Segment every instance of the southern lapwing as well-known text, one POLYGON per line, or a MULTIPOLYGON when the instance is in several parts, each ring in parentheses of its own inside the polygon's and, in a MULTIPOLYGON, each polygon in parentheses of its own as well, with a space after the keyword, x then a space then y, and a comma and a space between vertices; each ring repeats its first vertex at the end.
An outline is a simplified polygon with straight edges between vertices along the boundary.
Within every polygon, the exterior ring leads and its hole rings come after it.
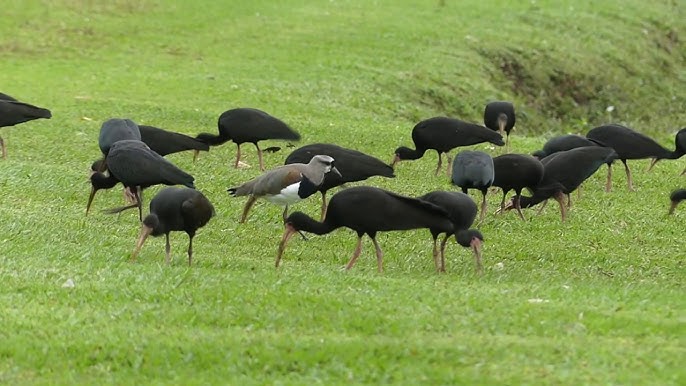
POLYGON ((285 206, 283 216, 284 222, 287 216, 288 206, 310 196, 318 191, 318 187, 322 184, 326 173, 332 172, 341 175, 334 165, 334 158, 326 155, 316 155, 307 164, 297 163, 281 166, 266 172, 258 177, 239 186, 228 189, 229 193, 234 196, 250 196, 244 207, 240 223, 244 223, 251 208, 259 197, 263 197, 268 201, 275 204, 285 206))

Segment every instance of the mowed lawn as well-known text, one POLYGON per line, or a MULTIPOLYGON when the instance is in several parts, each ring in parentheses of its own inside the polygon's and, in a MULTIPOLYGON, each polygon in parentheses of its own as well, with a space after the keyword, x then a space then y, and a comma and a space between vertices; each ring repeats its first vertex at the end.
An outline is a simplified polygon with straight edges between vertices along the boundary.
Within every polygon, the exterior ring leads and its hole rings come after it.
MULTIPOLYGON (((100 156, 96 138, 102 121, 115 116, 184 133, 215 132, 218 114, 233 107, 256 107, 281 118, 303 135, 301 143, 330 142, 363 151, 389 162, 396 147, 411 144, 410 131, 417 121, 442 114, 480 123, 485 102, 497 99, 513 100, 519 115, 510 150, 530 154, 556 133, 581 133, 606 122, 620 122, 650 135, 672 150, 675 132, 686 123, 685 8, 681 2, 501 1, 204 1, 8 1, 2 4, 0 31, 0 91, 51 110, 54 117, 0 130, 10 153, 0 164, 0 381, 5 384, 591 384, 685 384, 686 378, 685 205, 668 218, 669 192, 686 184, 684 159, 661 162, 647 173, 648 160, 630 161, 637 192, 628 192, 621 164, 614 166, 614 191, 605 194, 605 166, 584 184, 580 198, 575 194, 567 222, 562 224, 555 201, 537 215, 536 208, 525 211, 526 222, 512 213, 494 215, 501 193, 489 194, 489 215, 478 227, 485 236, 483 275, 476 275, 471 252, 450 242, 446 274, 435 274, 428 230, 378 235, 385 254, 385 273, 377 274, 372 242, 365 238, 364 252, 351 272, 340 270, 353 252, 356 235, 345 228, 323 237, 293 238, 277 271, 273 263, 283 230, 280 207, 258 202, 246 224, 237 224, 245 199, 229 197, 226 189, 259 175, 254 147, 242 147, 248 169, 231 169, 236 147, 231 142, 193 160, 189 152, 167 157, 196 178, 196 186, 213 202, 218 215, 195 237, 193 267, 186 264, 187 235, 172 234, 173 264, 164 265, 164 238, 149 239, 135 264, 128 262, 140 227, 135 210, 113 217, 100 211, 123 204, 120 187, 97 194, 91 214, 85 216, 91 162, 100 156)), ((454 190, 445 174, 433 176, 437 155, 430 151, 420 160, 398 164, 395 179, 374 178, 364 182, 414 197, 435 190, 454 190)), ((293 147, 282 141, 265 141, 262 146, 281 146, 283 151, 265 156, 267 167, 279 166, 293 147)), ((292 208, 317 216, 321 199, 316 195, 292 208)), ((471 148, 499 155, 503 150, 477 144, 471 148)), ((146 189, 146 206, 160 187, 146 189)))

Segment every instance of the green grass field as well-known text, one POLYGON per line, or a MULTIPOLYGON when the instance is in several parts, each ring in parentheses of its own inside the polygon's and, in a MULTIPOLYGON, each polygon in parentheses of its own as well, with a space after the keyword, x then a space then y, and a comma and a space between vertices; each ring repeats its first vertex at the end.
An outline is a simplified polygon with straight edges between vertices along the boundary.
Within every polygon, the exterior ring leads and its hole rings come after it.
MULTIPOLYGON (((96 138, 102 121, 115 116, 184 133, 215 132, 218 114, 232 107, 257 107, 283 119, 303 135, 303 143, 332 142, 390 160, 396 146, 411 145, 410 130, 418 120, 442 114, 480 123, 485 102, 502 98, 516 103, 518 124, 510 148, 528 154, 555 133, 583 133, 597 125, 612 121, 627 124, 673 149, 673 135, 686 121, 686 8, 681 1, 526 1, 347 1, 153 1, 4 1, 0 29, 0 91, 51 110, 54 118, 0 129, 10 155, 0 165, 0 384, 482 384, 657 385, 686 383, 685 206, 667 218, 670 190, 686 186, 683 160, 661 162, 648 174, 648 160, 631 161, 637 192, 628 193, 622 167, 616 167, 613 193, 604 193, 605 167, 588 181, 563 225, 556 205, 549 205, 539 217, 530 209, 524 223, 514 213, 492 216, 501 195, 489 195, 490 214, 479 228, 485 235, 484 275, 476 276, 470 252, 451 242, 446 275, 434 273, 429 231, 381 234, 386 272, 379 276, 370 240, 353 271, 340 272, 353 251, 356 236, 345 228, 326 236, 291 240, 280 269, 272 267, 283 229, 280 207, 260 202, 246 224, 237 224, 245 199, 231 198, 225 189, 258 175, 254 148, 245 146, 246 170, 231 169, 235 145, 214 148, 193 164, 191 153, 173 154, 168 159, 196 177, 196 186, 212 200, 218 214, 195 238, 193 267, 186 265, 187 235, 172 234, 173 264, 164 265, 164 238, 148 240, 135 264, 128 262, 140 227, 135 210, 111 217, 99 211, 123 204, 120 188, 97 194, 93 213, 85 217, 90 163, 100 156, 96 138)), ((446 176, 433 177, 436 153, 429 153, 420 161, 399 163, 396 179, 371 179, 365 183, 410 195, 452 189, 446 176)), ((292 208, 317 215, 320 202, 316 196, 292 208)), ((268 168, 281 164, 289 151, 266 155, 268 168)), ((160 188, 147 189, 146 204, 160 188)), ((477 144, 495 155, 501 151, 477 144)))

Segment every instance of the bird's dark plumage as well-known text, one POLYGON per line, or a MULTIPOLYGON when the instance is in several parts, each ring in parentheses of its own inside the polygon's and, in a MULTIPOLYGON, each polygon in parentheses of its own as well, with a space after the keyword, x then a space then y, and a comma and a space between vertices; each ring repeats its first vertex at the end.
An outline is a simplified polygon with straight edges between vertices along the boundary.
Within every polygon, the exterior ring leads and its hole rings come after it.
MULTIPOLYGON (((50 110, 14 100, 15 99, 5 94, 2 94, 4 99, 0 99, 0 128, 12 126, 40 118, 49 119, 52 117, 50 110)), ((2 152, 2 157, 6 159, 6 148, 3 140, 0 136, 0 149, 2 152)))
MULTIPOLYGON (((562 201, 563 195, 573 192, 584 181, 597 171, 599 167, 617 158, 617 154, 613 149, 604 147, 583 147, 556 153, 541 161, 544 166, 543 178, 536 187, 531 197, 523 196, 519 199, 522 208, 531 207, 552 197, 556 199, 560 206, 562 221, 564 221, 566 213, 562 201)), ((514 207, 514 203, 510 202, 507 209, 514 207)))
MULTIPOLYGON (((149 148, 145 143, 135 140, 124 140, 113 143, 110 148, 106 161, 110 174, 107 178, 103 173, 94 172, 91 177, 92 188, 87 207, 87 212, 97 190, 110 188, 120 182, 126 187, 137 193, 138 201, 136 205, 139 209, 139 216, 142 216, 142 199, 141 194, 142 190, 150 186, 159 184, 172 185, 181 185, 191 188, 195 188, 193 183, 194 179, 191 175, 183 171, 149 148)), ((120 211, 134 206, 130 206, 116 209, 112 211, 120 211)))
POLYGON ((412 131, 412 139, 415 145, 416 149, 411 149, 403 146, 396 149, 393 161, 391 166, 402 160, 415 160, 421 158, 427 150, 432 149, 436 151, 439 156, 439 160, 436 175, 440 170, 442 163, 442 154, 448 152, 457 147, 472 145, 485 142, 489 142, 499 146, 505 145, 502 136, 498 133, 476 124, 466 122, 456 119, 444 117, 435 117, 420 122, 416 124, 412 131))
POLYGON ((472 225, 476 217, 477 211, 477 207, 473 200, 466 194, 457 192, 434 191, 419 197, 420 200, 427 201, 440 207, 446 211, 450 220, 453 224, 453 231, 446 233, 442 241, 439 254, 437 246, 437 239, 440 233, 440 229, 429 228, 434 240, 434 261, 436 265, 436 269, 441 272, 445 272, 445 260, 444 255, 446 242, 450 235, 454 235, 458 244, 467 248, 472 248, 475 258, 476 268, 478 272, 482 272, 481 251, 481 245, 484 240, 483 236, 477 229, 469 229, 472 225), (440 253, 440 265, 438 262, 438 256, 440 253))
POLYGON ((17 99, 9 95, 2 93, 0 93, 0 100, 9 101, 17 101, 17 99))
POLYGON ((136 123, 129 119, 113 118, 104 122, 101 126, 98 140, 98 144, 104 156, 108 155, 111 146, 116 142, 123 140, 141 140, 141 135, 139 127, 136 123))
POLYGON ((215 209, 208 199, 199 191, 185 187, 169 187, 161 190, 152 200, 150 204, 150 213, 143 221, 141 232, 131 259, 136 258, 148 235, 157 236, 166 235, 166 263, 170 264, 170 253, 169 232, 174 231, 184 231, 189 235, 188 258, 188 264, 192 264, 192 242, 197 230, 207 224, 215 214, 215 209))
POLYGON ((492 185, 501 188, 503 192, 503 196, 501 202, 501 211, 504 207, 504 204, 507 193, 511 190, 515 190, 515 195, 513 203, 515 208, 522 219, 524 219, 524 215, 521 211, 520 200, 522 189, 527 188, 533 191, 540 182, 544 174, 544 166, 540 161, 531 156, 520 154, 504 154, 493 159, 495 173, 495 177, 492 185))
POLYGON ((457 154, 453 161, 452 174, 451 180, 453 185, 459 186, 464 194, 467 194, 469 189, 476 189, 481 191, 483 197, 480 221, 483 220, 486 209, 486 196, 488 189, 492 184, 494 180, 494 166, 492 157, 485 152, 464 150, 457 154))
POLYGON ((264 166, 262 160, 262 151, 259 147, 258 142, 263 140, 274 139, 290 140, 295 141, 300 139, 300 135, 281 120, 272 116, 265 112, 254 108, 237 108, 226 111, 219 116, 218 123, 219 134, 201 133, 195 138, 212 146, 220 145, 230 140, 237 144, 237 155, 235 165, 237 168, 240 160, 240 145, 244 143, 253 143, 257 149, 260 165, 260 170, 264 170, 264 166))
POLYGON ((151 126, 143 125, 139 125, 141 140, 149 146, 155 152, 163 156, 175 153, 189 150, 208 151, 210 146, 207 143, 183 134, 170 131, 151 126))
POLYGON ((361 251, 361 239, 366 233, 372 239, 376 249, 378 270, 383 271, 382 264, 383 254, 375 239, 377 232, 430 228, 442 233, 452 232, 453 225, 444 209, 428 202, 400 195, 374 187, 361 186, 349 188, 338 192, 331 199, 326 217, 323 222, 317 221, 301 212, 295 212, 288 216, 285 223, 286 227, 279 249, 275 265, 278 266, 288 240, 296 231, 303 231, 320 235, 328 233, 340 227, 346 227, 355 231, 358 236, 358 243, 352 258, 347 265, 347 269, 351 269, 361 251))
POLYGON ((381 176, 390 178, 394 178, 393 168, 376 158, 355 150, 345 148, 332 144, 317 143, 304 146, 297 149, 290 153, 286 159, 285 164, 301 163, 305 164, 309 162, 314 156, 319 154, 331 156, 336 162, 336 167, 341 174, 331 173, 327 173, 322 184, 316 189, 322 193, 322 202, 321 219, 325 218, 326 210, 326 192, 330 189, 351 182, 361 181, 373 176, 381 176))
POLYGON ((544 145, 542 149, 535 152, 532 155, 540 160, 548 156, 561 151, 570 150, 577 147, 596 146, 596 143, 582 136, 573 134, 567 134, 554 137, 548 140, 544 145))
POLYGON ((509 136, 516 123, 516 118, 514 106, 511 102, 503 101, 495 101, 487 104, 484 110, 484 125, 488 128, 495 131, 499 131, 501 135, 506 132, 506 145, 509 145, 509 136))
MULTIPOLYGON (((616 124, 598 126, 587 133, 587 137, 602 146, 613 148, 617 153, 625 168, 629 190, 634 190, 631 173, 626 160, 633 159, 639 159, 652 158, 651 169, 657 161, 664 159, 677 159, 686 154, 686 129, 680 130, 675 137, 675 150, 671 151, 663 147, 649 137, 624 126, 616 124)), ((611 190, 611 165, 608 165, 608 177, 606 187, 607 192, 611 190)))
POLYGON ((671 204, 668 214, 672 215, 674 211, 681 201, 686 200, 686 189, 676 189, 670 194, 670 198, 671 204))

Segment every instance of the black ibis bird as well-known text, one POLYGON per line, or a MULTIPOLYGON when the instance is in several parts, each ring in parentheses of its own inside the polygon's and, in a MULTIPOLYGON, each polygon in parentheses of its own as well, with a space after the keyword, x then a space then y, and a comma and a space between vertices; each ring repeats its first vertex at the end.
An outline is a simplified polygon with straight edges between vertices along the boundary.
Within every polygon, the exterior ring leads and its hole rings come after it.
POLYGON ((337 168, 340 174, 332 173, 328 173, 324 176, 324 180, 317 189, 322 194, 321 219, 325 218, 327 205, 326 202, 326 194, 328 190, 342 185, 346 183, 361 181, 373 176, 381 176, 390 178, 394 178, 393 168, 376 158, 361 152, 345 148, 332 144, 317 143, 304 146, 297 149, 290 153, 286 159, 284 164, 303 163, 308 163, 316 154, 327 155, 335 159, 337 168))
MULTIPOLYGON (((52 115, 50 110, 32 105, 27 103, 20 102, 6 94, 2 94, 0 101, 0 128, 13 126, 19 124, 41 118, 50 119, 52 115)), ((8 155, 4 141, 0 136, 0 148, 3 160, 8 155)))
POLYGON ((188 256, 188 265, 192 264, 192 242, 197 230, 206 225, 215 214, 215 209, 209 200, 200 192, 194 189, 186 187, 167 187, 158 192, 150 203, 150 212, 143 221, 140 234, 131 258, 134 261, 149 234, 155 237, 164 234, 166 238, 166 263, 169 264, 171 260, 171 252, 169 234, 173 231, 184 231, 189 235, 188 256))
POLYGON ((358 240, 352 257, 346 265, 347 271, 353 267, 362 250, 362 238, 366 233, 371 238, 376 251, 378 272, 383 272, 383 253, 376 239, 377 232, 428 228, 439 234, 452 232, 454 228, 444 209, 425 201, 400 195, 374 187, 363 186, 349 188, 338 192, 331 198, 326 217, 321 223, 301 212, 295 212, 288 216, 285 222, 285 230, 279 246, 275 264, 278 267, 288 241, 295 232, 302 231, 321 235, 329 233, 341 227, 345 227, 357 232, 358 240))
MULTIPOLYGON (((572 192, 583 182, 597 171, 599 167, 612 161, 617 158, 617 153, 611 148, 594 146, 577 148, 557 153, 551 156, 549 161, 543 162, 544 168, 543 178, 534 190, 531 197, 524 196, 520 197, 520 207, 525 208, 531 207, 552 197, 556 199, 560 206, 561 218, 564 223, 566 216, 565 206, 563 202, 564 195, 572 192)), ((505 210, 513 209, 514 205, 514 199, 505 206, 505 210)))
POLYGON ((416 149, 412 149, 403 146, 396 149, 391 166, 403 160, 415 160, 421 158, 427 150, 432 149, 438 153, 438 163, 435 175, 440 171, 442 164, 442 154, 447 153, 449 169, 451 162, 448 152, 457 147, 472 145, 485 142, 489 142, 499 146, 506 145, 501 135, 485 127, 456 119, 444 117, 434 117, 422 121, 416 124, 412 131, 412 138, 416 149))
POLYGON ((538 160, 531 156, 520 154, 506 154, 495 157, 493 161, 495 173, 495 177, 492 185, 501 188, 503 192, 500 208, 504 210, 504 205, 507 193, 511 190, 515 190, 515 195, 513 199, 513 204, 521 219, 524 220, 524 216, 521 210, 520 200, 522 189, 527 188, 533 191, 540 182, 544 174, 544 165, 538 160))
POLYGON ((433 239, 433 256, 437 271, 441 272, 445 272, 445 249, 448 238, 453 234, 457 243, 463 247, 472 249, 475 259, 475 263, 477 272, 482 272, 482 244, 484 240, 483 236, 477 229, 470 229, 476 216, 477 211, 477 207, 475 203, 467 194, 456 192, 435 191, 424 195, 418 199, 429 202, 440 207, 446 211, 450 220, 453 224, 453 230, 447 233, 441 242, 440 251, 440 265, 438 259, 437 239, 441 231, 440 227, 430 229, 433 239))
POLYGON ((452 176, 451 178, 452 184, 461 188, 464 194, 468 194, 468 189, 476 189, 482 192, 482 200, 480 216, 480 222, 484 217, 487 205, 486 195, 494 180, 494 162, 490 155, 480 151, 472 151, 466 150, 458 153, 454 159, 452 169, 452 176))
POLYGON ((94 172, 90 177, 92 188, 87 204, 86 213, 88 212, 96 192, 101 189, 108 189, 120 182, 134 193, 136 197, 136 204, 110 210, 109 212, 114 213, 137 206, 139 210, 139 217, 142 221, 142 190, 150 186, 161 184, 170 185, 183 185, 190 188, 195 188, 193 183, 194 179, 191 175, 183 171, 152 150, 142 141, 134 140, 121 140, 111 145, 106 160, 109 171, 109 176, 99 172, 94 172))
POLYGON ((677 189, 672 192, 670 196, 671 205, 668 214, 672 215, 674 211, 681 201, 686 200, 686 189, 677 189))
MULTIPOLYGON (((630 191, 634 190, 631 172, 626 161, 632 159, 641 159, 652 158, 651 168, 658 161, 662 159, 677 159, 686 154, 686 129, 680 130, 675 137, 675 150, 671 151, 663 147, 652 139, 642 134, 624 126, 616 124, 598 126, 587 133, 587 137, 600 145, 613 148, 624 165, 627 178, 628 187, 630 191)), ((608 163, 608 173, 606 187, 606 191, 610 192, 612 183, 612 172, 611 165, 608 163)))
POLYGON ((308 197, 317 192, 319 186, 323 183, 325 174, 331 172, 341 175, 334 163, 334 158, 327 155, 315 155, 307 164, 299 163, 284 165, 268 171, 257 177, 237 187, 229 188, 228 192, 233 196, 250 196, 244 207, 240 223, 244 223, 251 208, 259 197, 263 197, 268 201, 275 204, 285 206, 282 219, 286 220, 288 206, 308 197))
POLYGON ((122 140, 141 140, 141 135, 139 126, 136 123, 129 119, 119 118, 112 118, 105 121, 101 126, 99 134, 98 143, 100 149, 103 155, 103 159, 100 161, 95 161, 92 165, 91 170, 99 172, 104 172, 107 167, 105 160, 109 152, 111 146, 116 142, 122 140))
POLYGON ((509 147, 509 136, 515 125, 516 119, 514 106, 511 102, 503 101, 494 101, 487 104, 484 110, 484 125, 491 130, 497 131, 502 135, 500 136, 506 135, 506 151, 509 147))
POLYGON ((574 134, 567 134, 554 137, 550 139, 546 142, 541 150, 535 151, 532 155, 540 160, 548 156, 561 151, 570 150, 577 147, 596 146, 596 143, 582 136, 574 134))
POLYGON ((244 143, 253 143, 257 150, 260 170, 265 171, 262 155, 262 151, 257 142, 269 139, 278 139, 296 141, 300 139, 300 135, 281 120, 272 116, 264 111, 252 108, 237 108, 223 112, 218 119, 218 126, 219 134, 202 133, 196 136, 197 139, 206 143, 211 146, 215 146, 220 145, 230 140, 237 144, 237 149, 236 159, 234 167, 238 168, 241 155, 240 145, 244 143))
POLYGON ((209 145, 206 143, 197 139, 180 133, 174 132, 151 126, 145 125, 139 125, 141 140, 149 146, 154 151, 163 156, 179 152, 190 150, 194 150, 194 161, 199 151, 209 151, 209 145))

